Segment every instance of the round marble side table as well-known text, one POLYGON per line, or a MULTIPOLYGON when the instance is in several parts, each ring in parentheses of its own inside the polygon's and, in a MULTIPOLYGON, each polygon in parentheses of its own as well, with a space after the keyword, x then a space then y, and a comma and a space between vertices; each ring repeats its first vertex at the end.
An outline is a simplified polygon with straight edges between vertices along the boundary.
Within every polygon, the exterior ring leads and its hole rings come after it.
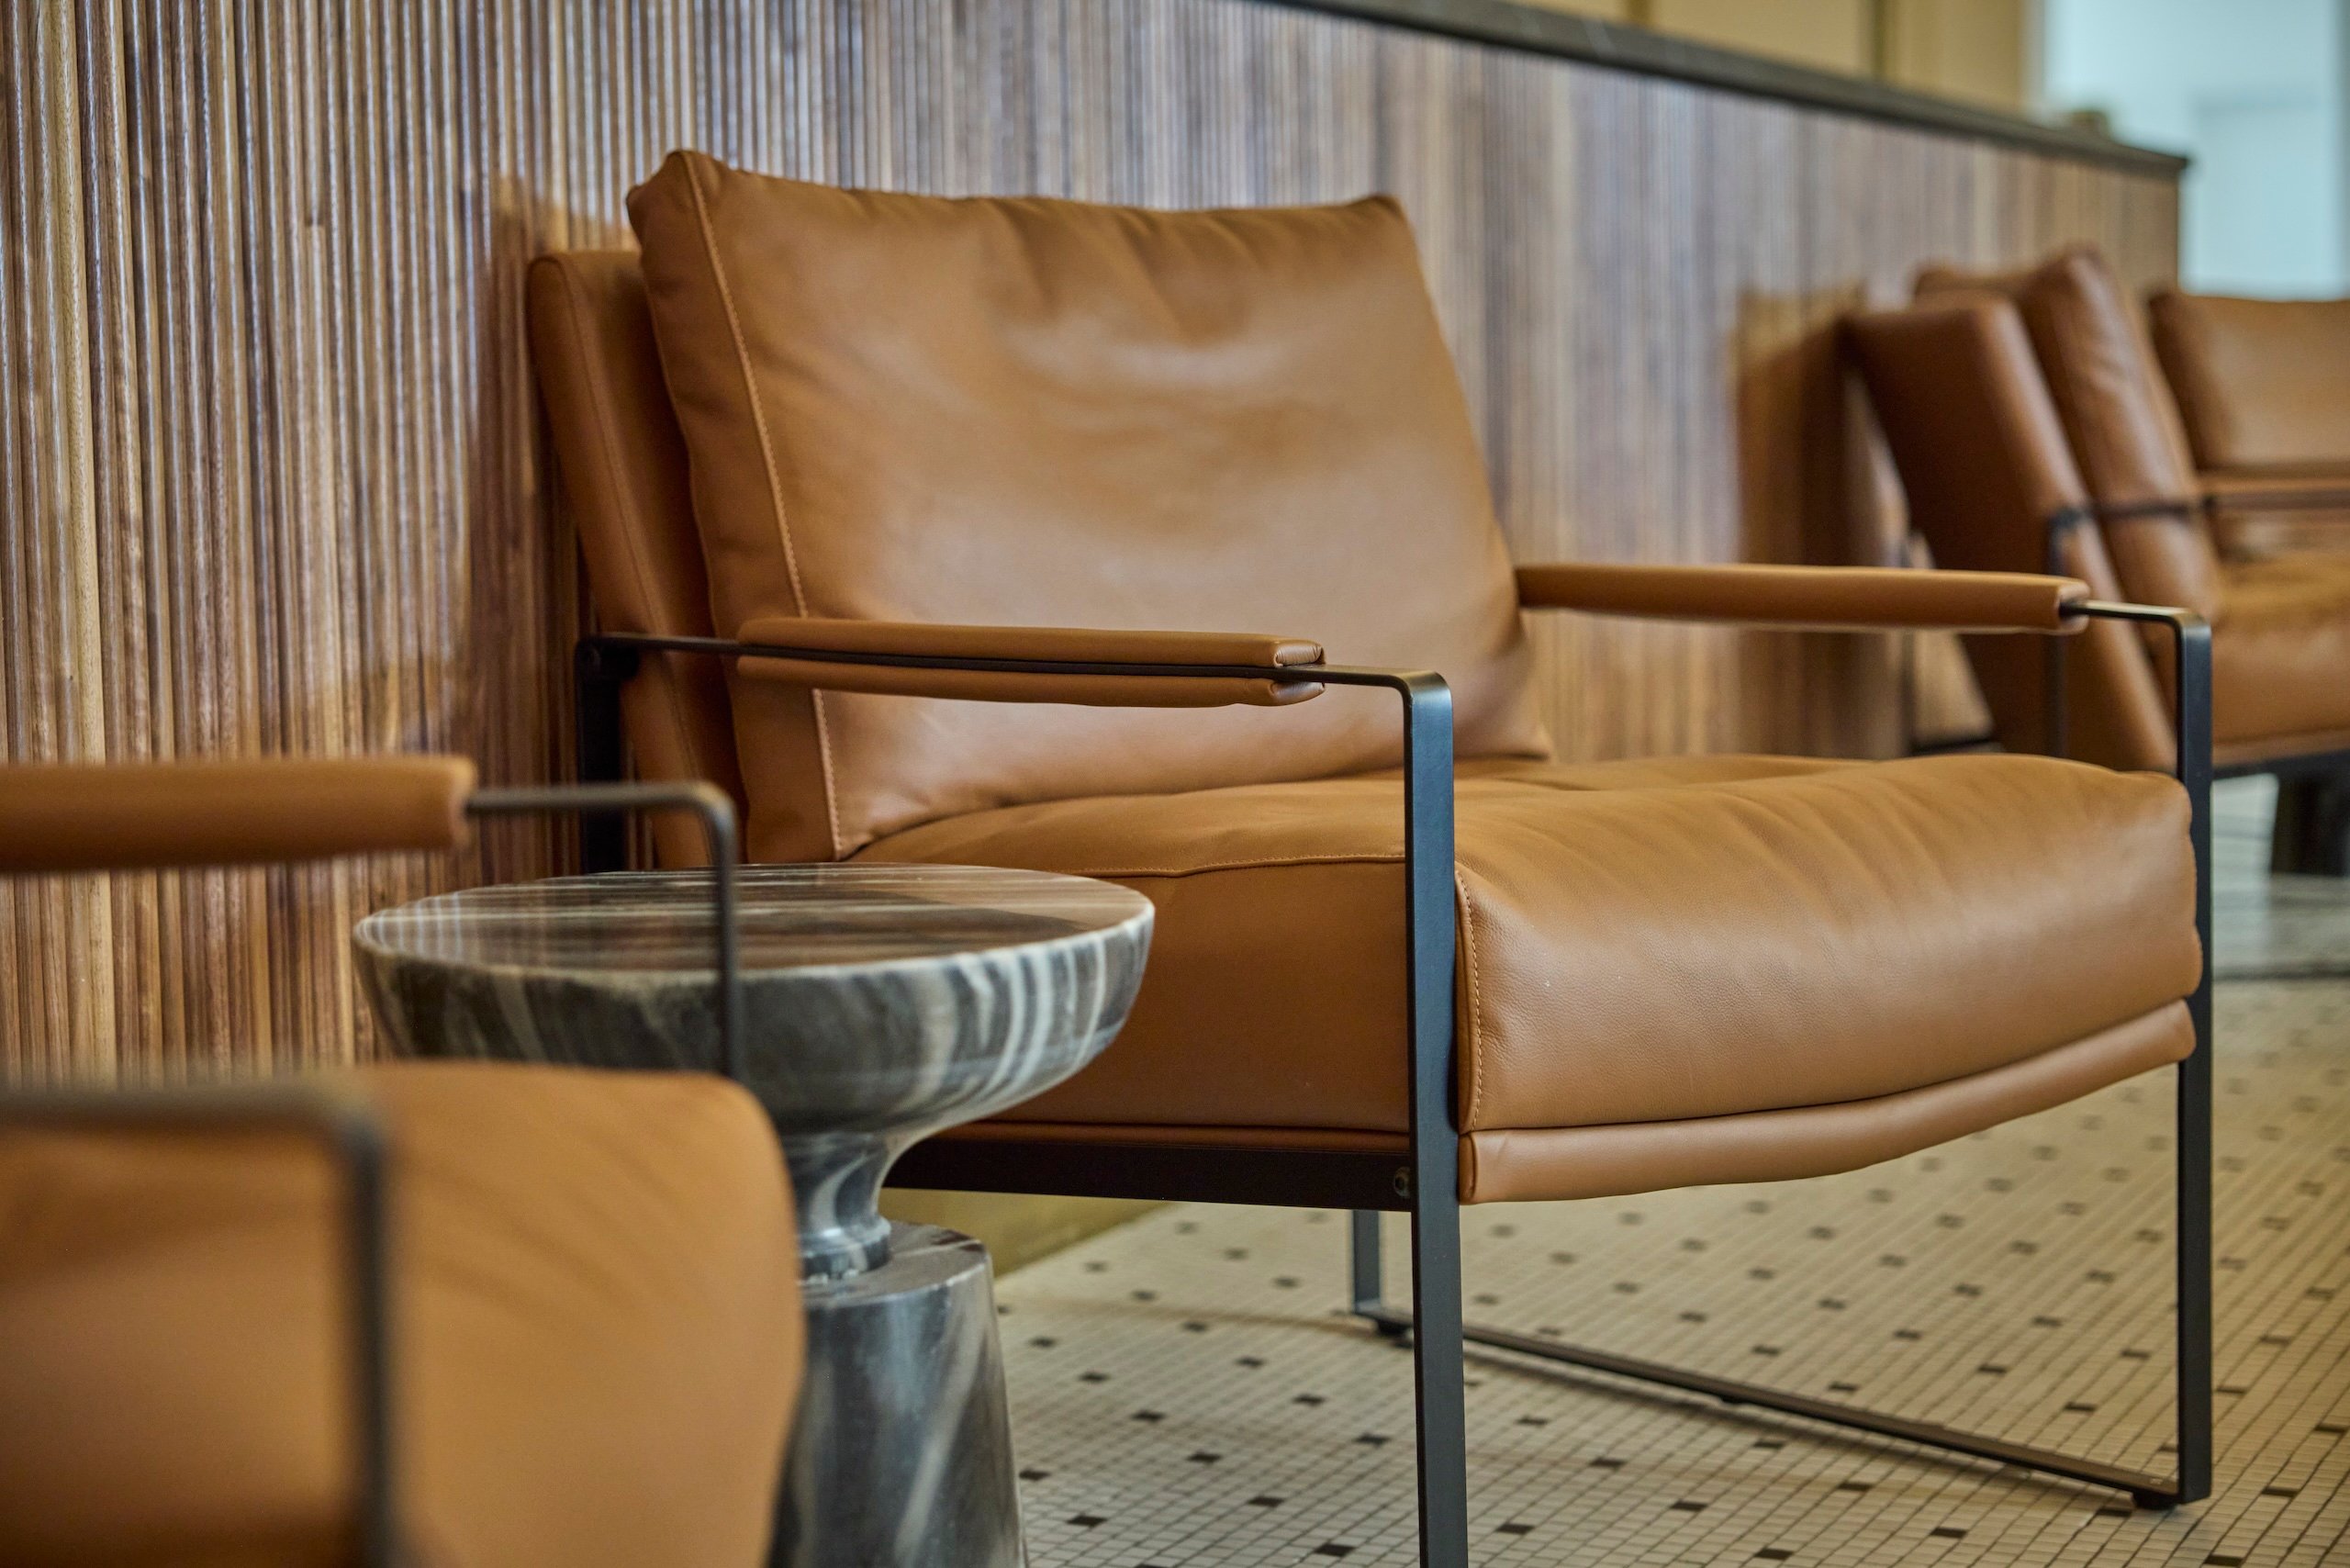
MULTIPOLYGON (((979 1242, 939 1227, 890 1226, 875 1206, 889 1164, 920 1137, 1030 1098, 1092 1060, 1125 1021, 1147 957, 1152 909, 1131 890, 1083 879, 984 868, 847 865, 744 868, 738 881, 744 986, 743 1077, 776 1122, 794 1186, 809 1330, 808 1375, 781 1484, 774 1562, 798 1568, 880 1568, 892 1564, 1013 1568, 1024 1560, 988 1260, 979 1242)), ((706 873, 621 873, 475 889, 369 915, 353 933, 357 967, 374 1008, 406 1052, 645 1069, 706 1068, 718 1058, 714 939, 706 873)))

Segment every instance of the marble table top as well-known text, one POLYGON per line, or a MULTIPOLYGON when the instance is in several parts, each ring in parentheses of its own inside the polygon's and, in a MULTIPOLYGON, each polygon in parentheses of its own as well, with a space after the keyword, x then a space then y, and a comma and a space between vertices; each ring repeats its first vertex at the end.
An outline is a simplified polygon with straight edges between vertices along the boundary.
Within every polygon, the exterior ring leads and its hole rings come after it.
MULTIPOLYGON (((782 1133, 800 1201, 803 1255, 846 1228, 860 1235, 835 1247, 825 1271, 848 1272, 883 1254, 870 1194, 896 1149, 936 1128, 991 1114, 1035 1096, 1078 1070, 1107 1047, 1130 1011, 1147 958, 1154 911, 1143 896, 1113 883, 1021 870, 940 866, 835 865, 744 867, 738 877, 744 1008, 739 1074, 782 1133)), ((709 1070, 718 1060, 716 958, 708 872, 643 872, 566 878, 455 891, 366 916, 353 933, 354 969, 389 1036, 405 1053, 638 1070, 709 1070)))
MULTIPOLYGON (((1082 878, 992 867, 851 864, 744 867, 737 874, 744 973, 932 964, 952 958, 1127 930, 1150 920, 1148 901, 1125 887, 1082 878)), ((710 975, 715 965, 709 877, 704 872, 642 872, 565 878, 470 889, 368 915, 353 934, 361 951, 469 969, 558 973, 580 978, 710 975)))

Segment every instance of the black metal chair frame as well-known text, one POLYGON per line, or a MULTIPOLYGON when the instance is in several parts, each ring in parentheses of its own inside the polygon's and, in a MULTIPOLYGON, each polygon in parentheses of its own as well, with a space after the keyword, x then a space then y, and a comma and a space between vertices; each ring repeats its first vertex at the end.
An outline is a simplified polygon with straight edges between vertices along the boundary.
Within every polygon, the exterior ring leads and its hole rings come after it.
MULTIPOLYGON (((354 1551, 363 1568, 401 1568, 408 1562, 399 1537, 397 1404, 392 1384, 396 1350, 390 1307, 392 1238, 388 1198, 394 1180, 381 1121, 364 1103, 348 1094, 297 1081, 117 1091, 27 1091, 0 1093, 0 1135, 9 1126, 146 1131, 193 1130, 227 1135, 274 1130, 301 1135, 316 1141, 338 1168, 349 1310, 350 1416, 353 1459, 354 1551)), ((712 907, 719 986, 719 1071, 738 1081, 743 1009, 735 883, 739 840, 733 805, 722 790, 701 782, 610 783, 476 790, 465 801, 467 815, 588 814, 599 824, 620 814, 677 809, 699 817, 712 865, 712 907)))
MULTIPOLYGON (((1265 680, 1385 689, 1403 703, 1409 1009, 1409 1154, 1403 1163, 1379 1153, 1165 1147, 1079 1148, 1036 1140, 931 1140, 907 1151, 893 1177, 906 1184, 956 1190, 1270 1204, 1351 1210, 1351 1308, 1385 1336, 1409 1335, 1413 1350, 1420 1560, 1425 1568, 1468 1568, 1465 1343, 1594 1370, 2123 1491, 2140 1506, 2166 1507, 2207 1497, 2211 1484, 2210 1140, 2211 1103, 2210 629, 2185 610, 2089 600, 2080 615, 2167 625, 2177 639, 2175 698, 2179 780, 2190 795, 2197 928, 2207 963, 2189 1003, 2196 1046, 2177 1068, 2176 1177, 2177 1475, 2169 1478, 1765 1387, 1463 1323, 1457 1126, 1451 1103, 1455 953, 1452 710, 1449 689, 1436 673, 1316 665, 1264 666, 950 657, 817 650, 715 638, 615 633, 584 638, 577 648, 579 767, 583 779, 617 779, 625 767, 619 693, 649 653, 675 653, 832 664, 1043 675, 1265 680), (1410 1215, 1412 1310, 1383 1301, 1377 1214, 1384 1210, 1410 1215)), ((582 837, 590 870, 625 864, 626 840, 615 824, 582 837)))

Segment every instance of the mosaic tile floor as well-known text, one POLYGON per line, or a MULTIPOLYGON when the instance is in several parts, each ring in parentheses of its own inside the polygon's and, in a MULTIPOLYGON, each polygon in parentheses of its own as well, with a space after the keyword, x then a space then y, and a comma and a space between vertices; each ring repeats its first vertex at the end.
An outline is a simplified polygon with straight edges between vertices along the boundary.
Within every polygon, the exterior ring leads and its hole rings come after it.
MULTIPOLYGON (((2219 1492, 2209 1503, 2168 1515, 2133 1512, 2119 1496, 1497 1356, 1473 1358, 1469 1400, 1473 1541, 1479 1564, 2251 1564, 2350 1562, 2350 889, 2266 877, 2261 784, 2226 785, 2221 816, 2219 1492)), ((2161 1076, 1911 1159, 1821 1182, 1470 1211, 1467 1278, 1475 1316, 1530 1333, 1558 1335, 2160 1470, 2168 1436, 2168 1081, 2161 1076)), ((1335 1311, 1343 1288, 1344 1216, 1330 1213, 1194 1206, 1164 1210, 1013 1275, 1000 1288, 1033 1568, 1415 1563, 1408 1359, 1335 1311)), ((1390 1290, 1401 1291, 1401 1222, 1390 1221, 1390 1290)))

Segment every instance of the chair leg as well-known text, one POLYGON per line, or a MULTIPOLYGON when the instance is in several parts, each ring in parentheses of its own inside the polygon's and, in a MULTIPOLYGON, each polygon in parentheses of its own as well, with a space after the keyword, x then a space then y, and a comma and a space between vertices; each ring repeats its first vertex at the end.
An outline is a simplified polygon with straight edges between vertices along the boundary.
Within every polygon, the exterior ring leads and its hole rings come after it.
POLYGON ((2177 1479, 2169 1492, 2137 1495, 2140 1505, 2166 1506, 2200 1501, 2210 1495, 2213 1477, 2213 1361, 2211 1136, 2212 1073, 2208 1023, 2201 1019, 2196 1053, 2178 1066, 2175 1202, 2177 1479))
POLYGON ((1409 1332, 1408 1325, 1381 1316, 1384 1310, 1383 1263, 1380 1212, 1357 1210, 1350 1215, 1349 1254, 1351 1311, 1368 1318, 1383 1338, 1400 1338, 1409 1332))
POLYGON ((2270 870, 2277 873, 2340 876, 2350 874, 2350 779, 2333 772, 2280 777, 2272 836, 2270 870))
POLYGON ((1457 1201, 1427 1217, 1434 1223, 1427 1229, 1415 1213, 1415 1304, 1426 1303, 1426 1314, 1392 1310, 1384 1302, 1380 1213, 1355 1210, 1350 1227, 1351 1310, 1368 1320, 1383 1338, 1414 1340, 1421 1552, 1423 1568, 1466 1568, 1465 1336, 1461 1329, 1459 1254, 1459 1215, 1457 1201), (1449 1245, 1454 1261, 1449 1270, 1431 1269, 1438 1249, 1449 1245), (1421 1323, 1452 1326, 1428 1336, 1416 1332, 1421 1323))
POLYGON ((1416 1203, 1412 1211, 1415 1385, 1421 1568, 1469 1568, 1465 1417, 1465 1373, 1459 1204, 1449 1184, 1416 1203))

